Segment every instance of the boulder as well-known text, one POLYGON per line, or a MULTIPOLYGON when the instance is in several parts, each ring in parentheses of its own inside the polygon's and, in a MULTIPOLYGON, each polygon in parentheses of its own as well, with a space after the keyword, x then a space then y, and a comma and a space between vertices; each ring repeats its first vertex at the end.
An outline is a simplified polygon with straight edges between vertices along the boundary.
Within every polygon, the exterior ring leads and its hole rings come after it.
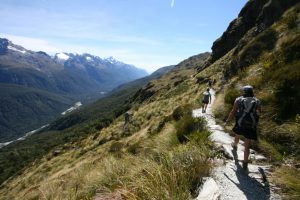
POLYGON ((207 179, 204 183, 200 192, 196 200, 215 200, 219 199, 219 197, 221 193, 219 188, 217 184, 214 180, 213 178, 207 178, 207 179))

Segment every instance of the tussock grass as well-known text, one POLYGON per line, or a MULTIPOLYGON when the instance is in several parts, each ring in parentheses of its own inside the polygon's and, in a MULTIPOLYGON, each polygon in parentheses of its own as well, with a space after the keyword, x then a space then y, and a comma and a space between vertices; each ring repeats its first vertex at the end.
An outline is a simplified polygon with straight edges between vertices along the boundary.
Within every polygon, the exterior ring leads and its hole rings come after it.
POLYGON ((175 121, 181 120, 180 119, 184 116, 191 116, 192 112, 191 114, 191 105, 189 104, 185 104, 181 105, 177 107, 173 110, 172 116, 175 121))
POLYGON ((0 191, 0 196, 11 199, 91 199, 95 196, 115 197, 121 194, 128 199, 190 199, 196 189, 201 182, 201 178, 209 173, 210 166, 209 159, 212 156, 208 139, 209 132, 205 130, 205 123, 201 121, 180 121, 187 115, 191 115, 191 110, 196 104, 202 90, 203 85, 196 85, 195 80, 190 75, 195 72, 192 68, 181 73, 177 72, 175 74, 166 76, 162 81, 155 80, 152 89, 157 92, 141 104, 132 106, 131 111, 133 115, 127 134, 124 130, 124 116, 120 115, 109 126, 97 131, 83 139, 69 144, 58 156, 47 155, 33 166, 26 169, 22 176, 10 181, 0 191), (190 123, 193 128, 191 133, 183 132, 190 139, 182 144, 178 139, 175 128, 177 123, 182 124, 183 130, 188 126, 183 123, 190 123), (183 108, 178 115, 177 122, 173 119, 172 114, 181 105, 190 105, 183 108), (171 83, 172 87, 167 90, 171 83))
POLYGON ((291 167, 283 166, 285 167, 280 167, 275 170, 276 176, 274 179, 275 182, 279 185, 280 185, 283 190, 283 199, 292 200, 298 200, 300 197, 300 185, 299 181, 300 173, 299 169, 293 168, 295 167, 291 167))
POLYGON ((134 178, 135 180, 133 185, 132 183, 129 187, 136 195, 136 199, 191 199, 191 192, 196 189, 198 184, 201 182, 201 178, 208 175, 209 171, 209 166, 207 156, 205 156, 205 152, 199 153, 199 146, 189 145, 180 145, 167 155, 163 154, 160 158, 158 163, 154 162, 146 168, 134 178))
POLYGON ((201 132, 205 131, 205 129, 206 121, 202 118, 194 118, 190 115, 184 115, 176 124, 176 135, 179 141, 179 142, 184 143, 191 140, 190 137, 191 136, 196 132, 201 132))
POLYGON ((215 100, 213 107, 213 112, 216 118, 216 120, 222 123, 225 121, 229 113, 232 108, 232 106, 236 97, 240 95, 240 91, 234 88, 227 88, 225 92, 223 91, 218 93, 215 100))
POLYGON ((260 151, 265 155, 267 155, 269 161, 281 162, 283 159, 283 155, 275 148, 274 144, 273 144, 269 142, 264 139, 260 139, 258 144, 257 145, 260 151))
MULTIPOLYGON (((210 167, 209 160, 210 151, 207 145, 203 145, 207 142, 208 133, 203 137, 194 137, 193 141, 188 144, 182 145, 171 139, 168 143, 171 145, 159 146, 156 150, 151 152, 147 151, 148 155, 141 153, 138 155, 131 155, 124 152, 117 157, 111 154, 95 163, 84 163, 69 173, 58 178, 48 182, 37 189, 32 189, 25 195, 30 199, 37 196, 40 198, 43 196, 48 199, 89 199, 99 192, 114 193, 116 191, 129 199, 190 199, 193 191, 197 189, 198 184, 201 182, 201 178, 208 175, 210 167)), ((157 144, 162 142, 161 135, 157 135, 154 140, 157 144)), ((148 145, 153 142, 148 141, 148 145)))

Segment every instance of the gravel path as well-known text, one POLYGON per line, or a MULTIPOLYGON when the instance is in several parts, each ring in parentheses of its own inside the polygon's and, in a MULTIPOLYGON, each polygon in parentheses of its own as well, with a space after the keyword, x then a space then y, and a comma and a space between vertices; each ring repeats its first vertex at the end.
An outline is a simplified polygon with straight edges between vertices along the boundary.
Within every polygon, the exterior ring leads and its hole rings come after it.
MULTIPOLYGON (((202 108, 193 110, 193 117, 205 117, 208 122, 208 126, 212 133, 210 138, 224 153, 227 159, 219 160, 217 166, 213 169, 212 177, 215 181, 219 189, 218 193, 219 197, 210 199, 231 200, 270 200, 278 200, 282 198, 274 192, 276 188, 268 182, 268 178, 270 166, 262 163, 267 158, 251 149, 251 153, 250 157, 253 162, 253 164, 249 164, 249 173, 247 173, 242 169, 241 162, 243 159, 243 152, 244 148, 242 140, 239 144, 237 151, 232 151, 231 144, 235 138, 224 132, 224 130, 221 126, 217 125, 214 117, 212 113, 211 104, 209 104, 206 113, 202 113, 202 108), (256 162, 261 164, 254 164, 256 162)), ((215 91, 211 89, 212 103, 215 101, 215 91)), ((200 196, 204 188, 199 195, 200 196)))

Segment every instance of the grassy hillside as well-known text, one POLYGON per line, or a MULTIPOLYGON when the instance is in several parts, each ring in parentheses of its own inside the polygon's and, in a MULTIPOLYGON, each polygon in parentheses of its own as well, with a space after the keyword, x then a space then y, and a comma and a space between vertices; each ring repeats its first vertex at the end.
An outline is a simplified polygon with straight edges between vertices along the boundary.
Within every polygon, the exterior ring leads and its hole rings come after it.
MULTIPOLYGON (((113 96, 102 99, 90 107, 64 118, 50 126, 49 138, 38 139, 42 133, 33 135, 28 142, 38 141, 30 148, 36 150, 40 147, 35 145, 50 143, 48 150, 41 146, 44 151, 41 159, 35 161, 32 167, 27 168, 13 179, 2 184, 1 195, 8 198, 19 198, 24 195, 28 199, 36 198, 43 194, 50 198, 73 198, 77 199, 93 197, 98 191, 103 190, 107 192, 117 190, 127 195, 132 195, 138 198, 147 199, 154 194, 150 191, 158 187, 154 183, 163 178, 166 189, 171 192, 170 196, 180 199, 189 197, 201 178, 208 173, 210 152, 208 148, 209 143, 207 139, 208 133, 202 120, 192 120, 190 114, 192 105, 196 106, 201 91, 192 75, 197 71, 193 68, 187 69, 184 63, 160 79, 152 81, 129 100, 131 109, 134 114, 132 122, 125 128, 123 126, 124 122, 123 115, 118 117, 118 113, 122 114, 122 107, 128 109, 125 104, 120 101, 126 99, 124 95, 132 95, 132 93, 121 91, 113 96), (137 187, 139 181, 148 182, 148 188, 137 187), (111 116, 116 119, 107 128, 105 122, 111 116), (55 137, 55 143, 60 145, 53 149, 51 137, 55 137), (61 182, 56 182, 64 176, 65 186, 61 187, 61 182), (17 188, 13 186, 16 179, 21 181, 17 188), (152 96, 144 95, 147 90, 151 90, 152 96), (156 177, 151 175, 159 173, 164 177, 156 177), (52 189, 57 190, 56 194, 52 193, 52 189), (81 176, 74 182, 75 176, 81 176), (76 125, 69 127, 76 120, 76 125), (184 188, 177 188, 180 184, 184 188), (126 191, 127 186, 132 189, 126 191), (35 188, 38 183, 40 188, 35 188), (69 124, 65 127, 60 125, 69 124), (195 172, 190 174, 191 169, 195 172), (117 109, 111 111, 112 107, 117 109)), ((16 147, 9 149, 9 145, 0 155, 8 156, 19 153, 16 147)), ((157 199, 166 198, 167 193, 157 192, 157 199)), ((24 142, 21 145, 27 147, 20 152, 31 151, 24 142)), ((6 168, 2 168, 3 174, 7 174, 6 168)))
MULTIPOLYGON (((262 102, 263 111, 260 119, 259 140, 255 147, 266 155, 269 163, 274 166, 271 180, 282 189, 281 193, 285 199, 299 199, 299 149, 300 145, 299 134, 299 67, 299 16, 300 6, 299 4, 283 14, 279 21, 269 21, 269 26, 258 30, 259 24, 255 24, 255 20, 236 41, 235 45, 217 51, 221 57, 204 62, 200 54, 182 62, 169 72, 160 78, 152 81, 121 103, 111 104, 111 99, 106 103, 98 102, 97 106, 87 107, 88 112, 78 112, 51 125, 49 131, 62 137, 70 135, 65 142, 40 154, 37 160, 26 166, 17 174, 3 183, 0 189, 0 196, 4 199, 92 199, 96 197, 110 199, 121 197, 128 199, 191 199, 203 176, 209 175, 212 158, 219 156, 208 139, 209 133, 202 119, 192 119, 190 110, 200 107, 200 100, 208 79, 216 80, 214 87, 218 93, 214 108, 214 112, 220 123, 226 118, 235 98, 240 95, 242 85, 250 84, 254 86, 256 95, 262 102), (133 113, 131 122, 125 125, 122 113, 128 109, 133 113), (100 104, 104 109, 116 108, 111 115, 100 115, 100 104), (107 120, 106 116, 112 116, 113 121, 107 120), (95 115, 99 118, 89 118, 95 115), (71 134, 80 134, 75 137, 71 134)), ((259 7, 265 11, 260 15, 261 10, 257 11, 258 22, 264 21, 273 8, 275 12, 280 1, 274 0, 268 5, 259 7)), ((261 4, 262 1, 251 0, 247 5, 261 4)), ((119 93, 116 97, 124 100, 125 96, 119 93)), ((11 149, 9 154, 13 155, 15 150, 11 149)), ((248 13, 246 7, 242 13, 248 13)))
MULTIPOLYGON (((63 148, 64 144, 69 143, 73 143, 94 133, 111 123, 114 119, 130 108, 131 104, 130 97, 138 91, 140 87, 146 84, 151 80, 160 76, 169 71, 173 67, 167 67, 149 76, 124 85, 115 90, 108 96, 71 114, 60 118, 52 123, 48 128, 48 130, 34 134, 24 141, 18 141, 0 150, 0 173, 1 175, 0 182, 2 182, 12 175, 16 173, 29 163, 42 157, 45 153, 53 151, 63 148)), ((9 97, 11 95, 18 96, 14 90, 10 90, 5 94, 9 97)), ((20 95, 24 96, 29 90, 23 89, 20 95)), ((4 86, 5 89, 10 87, 4 86)), ((56 100, 61 99, 57 97, 56 100)), ((17 87, 12 85, 11 87, 17 87)))
MULTIPOLYGON (((34 189, 37 184, 46 184, 43 193, 50 198, 88 198, 96 194, 99 189, 107 191, 116 188, 127 187, 132 187, 135 191, 136 198, 150 198, 150 191, 158 186, 152 184, 161 177, 152 177, 151 174, 164 173, 165 185, 170 192, 174 191, 174 196, 187 197, 191 195, 189 191, 193 191, 202 176, 208 173, 208 164, 209 152, 207 148, 207 133, 199 136, 199 132, 205 132, 205 125, 200 121, 193 121, 188 111, 188 116, 177 122, 173 119, 173 111, 177 109, 175 116, 177 120, 186 115, 178 111, 178 107, 190 103, 195 105, 199 92, 198 87, 191 75, 195 73, 195 69, 186 69, 184 70, 173 70, 169 75, 165 75, 162 79, 152 81, 146 88, 153 85, 151 89, 155 95, 145 97, 141 91, 132 99, 131 110, 134 114, 131 124, 124 130, 123 125, 123 116, 117 117, 109 127, 100 130, 92 129, 94 123, 99 126, 102 118, 98 115, 99 119, 89 118, 98 112, 95 105, 87 108, 89 112, 76 112, 82 120, 89 114, 87 122, 83 122, 70 128, 60 128, 61 122, 51 126, 54 135, 50 136, 59 139, 54 130, 64 129, 61 134, 66 136, 66 133, 80 133, 80 130, 85 131, 88 136, 85 140, 81 133, 82 140, 76 138, 72 141, 63 143, 58 147, 59 151, 52 151, 45 155, 34 163, 35 169, 29 167, 22 173, 26 177, 17 176, 23 180, 17 186, 13 186, 16 190, 9 192, 4 192, 15 183, 8 181, 2 185, 2 196, 19 198, 24 195, 29 199, 39 197, 39 190, 34 189), (66 191, 57 191, 55 195, 49 189, 60 188, 57 178, 66 175, 66 191), (148 180, 149 187, 148 191, 130 184, 134 181, 143 181, 148 180), (177 139, 183 134, 190 134, 191 142, 177 139), (185 169, 190 167, 197 176, 186 174, 185 169), (170 180, 178 177, 178 183, 170 185, 170 180), (175 127, 181 127, 182 132, 177 132, 177 138, 175 127), (186 129, 194 129, 194 134, 188 133, 186 129), (176 188, 184 182, 183 188, 176 188), (74 182, 73 178, 79 175, 78 179, 74 182), (182 92, 188 90, 189 96, 182 92), (174 174, 170 174, 168 170, 173 170, 174 174), (74 192, 73 186, 78 187, 74 192), (194 98, 189 98, 192 93, 194 98), (176 162, 178 166, 171 164, 176 162), (188 163, 184 164, 187 158, 188 163), (144 100, 140 104, 140 99, 144 100), (146 157, 148 161, 144 162, 146 157), (46 186, 48 183, 51 187, 46 186), (135 166, 139 166, 138 170, 135 166)), ((108 109, 119 107, 108 98, 105 104, 103 99, 96 103, 108 109)), ((6 152, 18 151, 17 148, 7 147, 6 152)), ((167 195, 160 192, 157 198, 167 195)), ((126 99, 119 94, 115 94, 121 99, 126 99)), ((31 137, 39 137, 39 133, 31 137)))

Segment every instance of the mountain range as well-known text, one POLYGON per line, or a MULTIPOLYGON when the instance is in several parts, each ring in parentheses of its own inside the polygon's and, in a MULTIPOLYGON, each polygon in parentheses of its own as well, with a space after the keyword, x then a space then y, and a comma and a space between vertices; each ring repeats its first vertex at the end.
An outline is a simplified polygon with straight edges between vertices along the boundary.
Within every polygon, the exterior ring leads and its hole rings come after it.
POLYGON ((111 57, 106 59, 101 59, 100 57, 87 54, 56 53, 53 57, 42 51, 37 52, 31 51, 13 43, 5 38, 0 39, 0 131, 0 142, 7 141, 39 127, 58 117, 60 113, 79 100, 85 103, 90 102, 102 96, 116 87, 124 83, 146 76, 147 72, 134 66, 120 62, 111 57))
MULTIPOLYGON (((254 192, 266 192, 266 199, 271 198, 272 193, 278 193, 284 199, 298 200, 300 196, 299 184, 300 140, 300 69, 300 4, 298 0, 248 0, 237 18, 231 22, 221 37, 214 42, 211 53, 199 54, 186 59, 154 79, 143 78, 121 86, 102 99, 56 120, 44 129, 30 136, 25 140, 13 143, 0 149, 0 199, 80 199, 194 199, 203 183, 204 177, 214 176, 212 167, 226 166, 233 168, 238 180, 233 179, 222 172, 225 179, 240 188, 242 193, 248 193, 244 180, 248 178, 250 185, 257 184, 262 189, 254 192), (201 101, 209 79, 214 81, 213 87, 216 92, 216 98, 212 107, 214 116, 218 124, 223 124, 231 111, 236 98, 240 96, 244 85, 252 85, 256 97, 261 101, 262 109, 260 116, 258 131, 259 141, 252 144, 255 150, 262 153, 266 158, 263 162, 270 167, 271 174, 265 173, 263 169, 251 169, 249 174, 242 171, 240 163, 237 159, 234 166, 223 161, 222 149, 214 145, 209 139, 210 131, 218 133, 221 128, 217 125, 211 130, 207 130, 204 118, 192 118, 192 110, 201 108, 201 101), (252 177, 252 170, 259 171, 263 182, 256 182, 252 177), (128 111, 133 114, 128 124, 123 115, 128 111)), ((233 124, 224 128, 228 133, 232 133, 233 124)), ((253 197, 251 192, 248 197, 253 197)))

